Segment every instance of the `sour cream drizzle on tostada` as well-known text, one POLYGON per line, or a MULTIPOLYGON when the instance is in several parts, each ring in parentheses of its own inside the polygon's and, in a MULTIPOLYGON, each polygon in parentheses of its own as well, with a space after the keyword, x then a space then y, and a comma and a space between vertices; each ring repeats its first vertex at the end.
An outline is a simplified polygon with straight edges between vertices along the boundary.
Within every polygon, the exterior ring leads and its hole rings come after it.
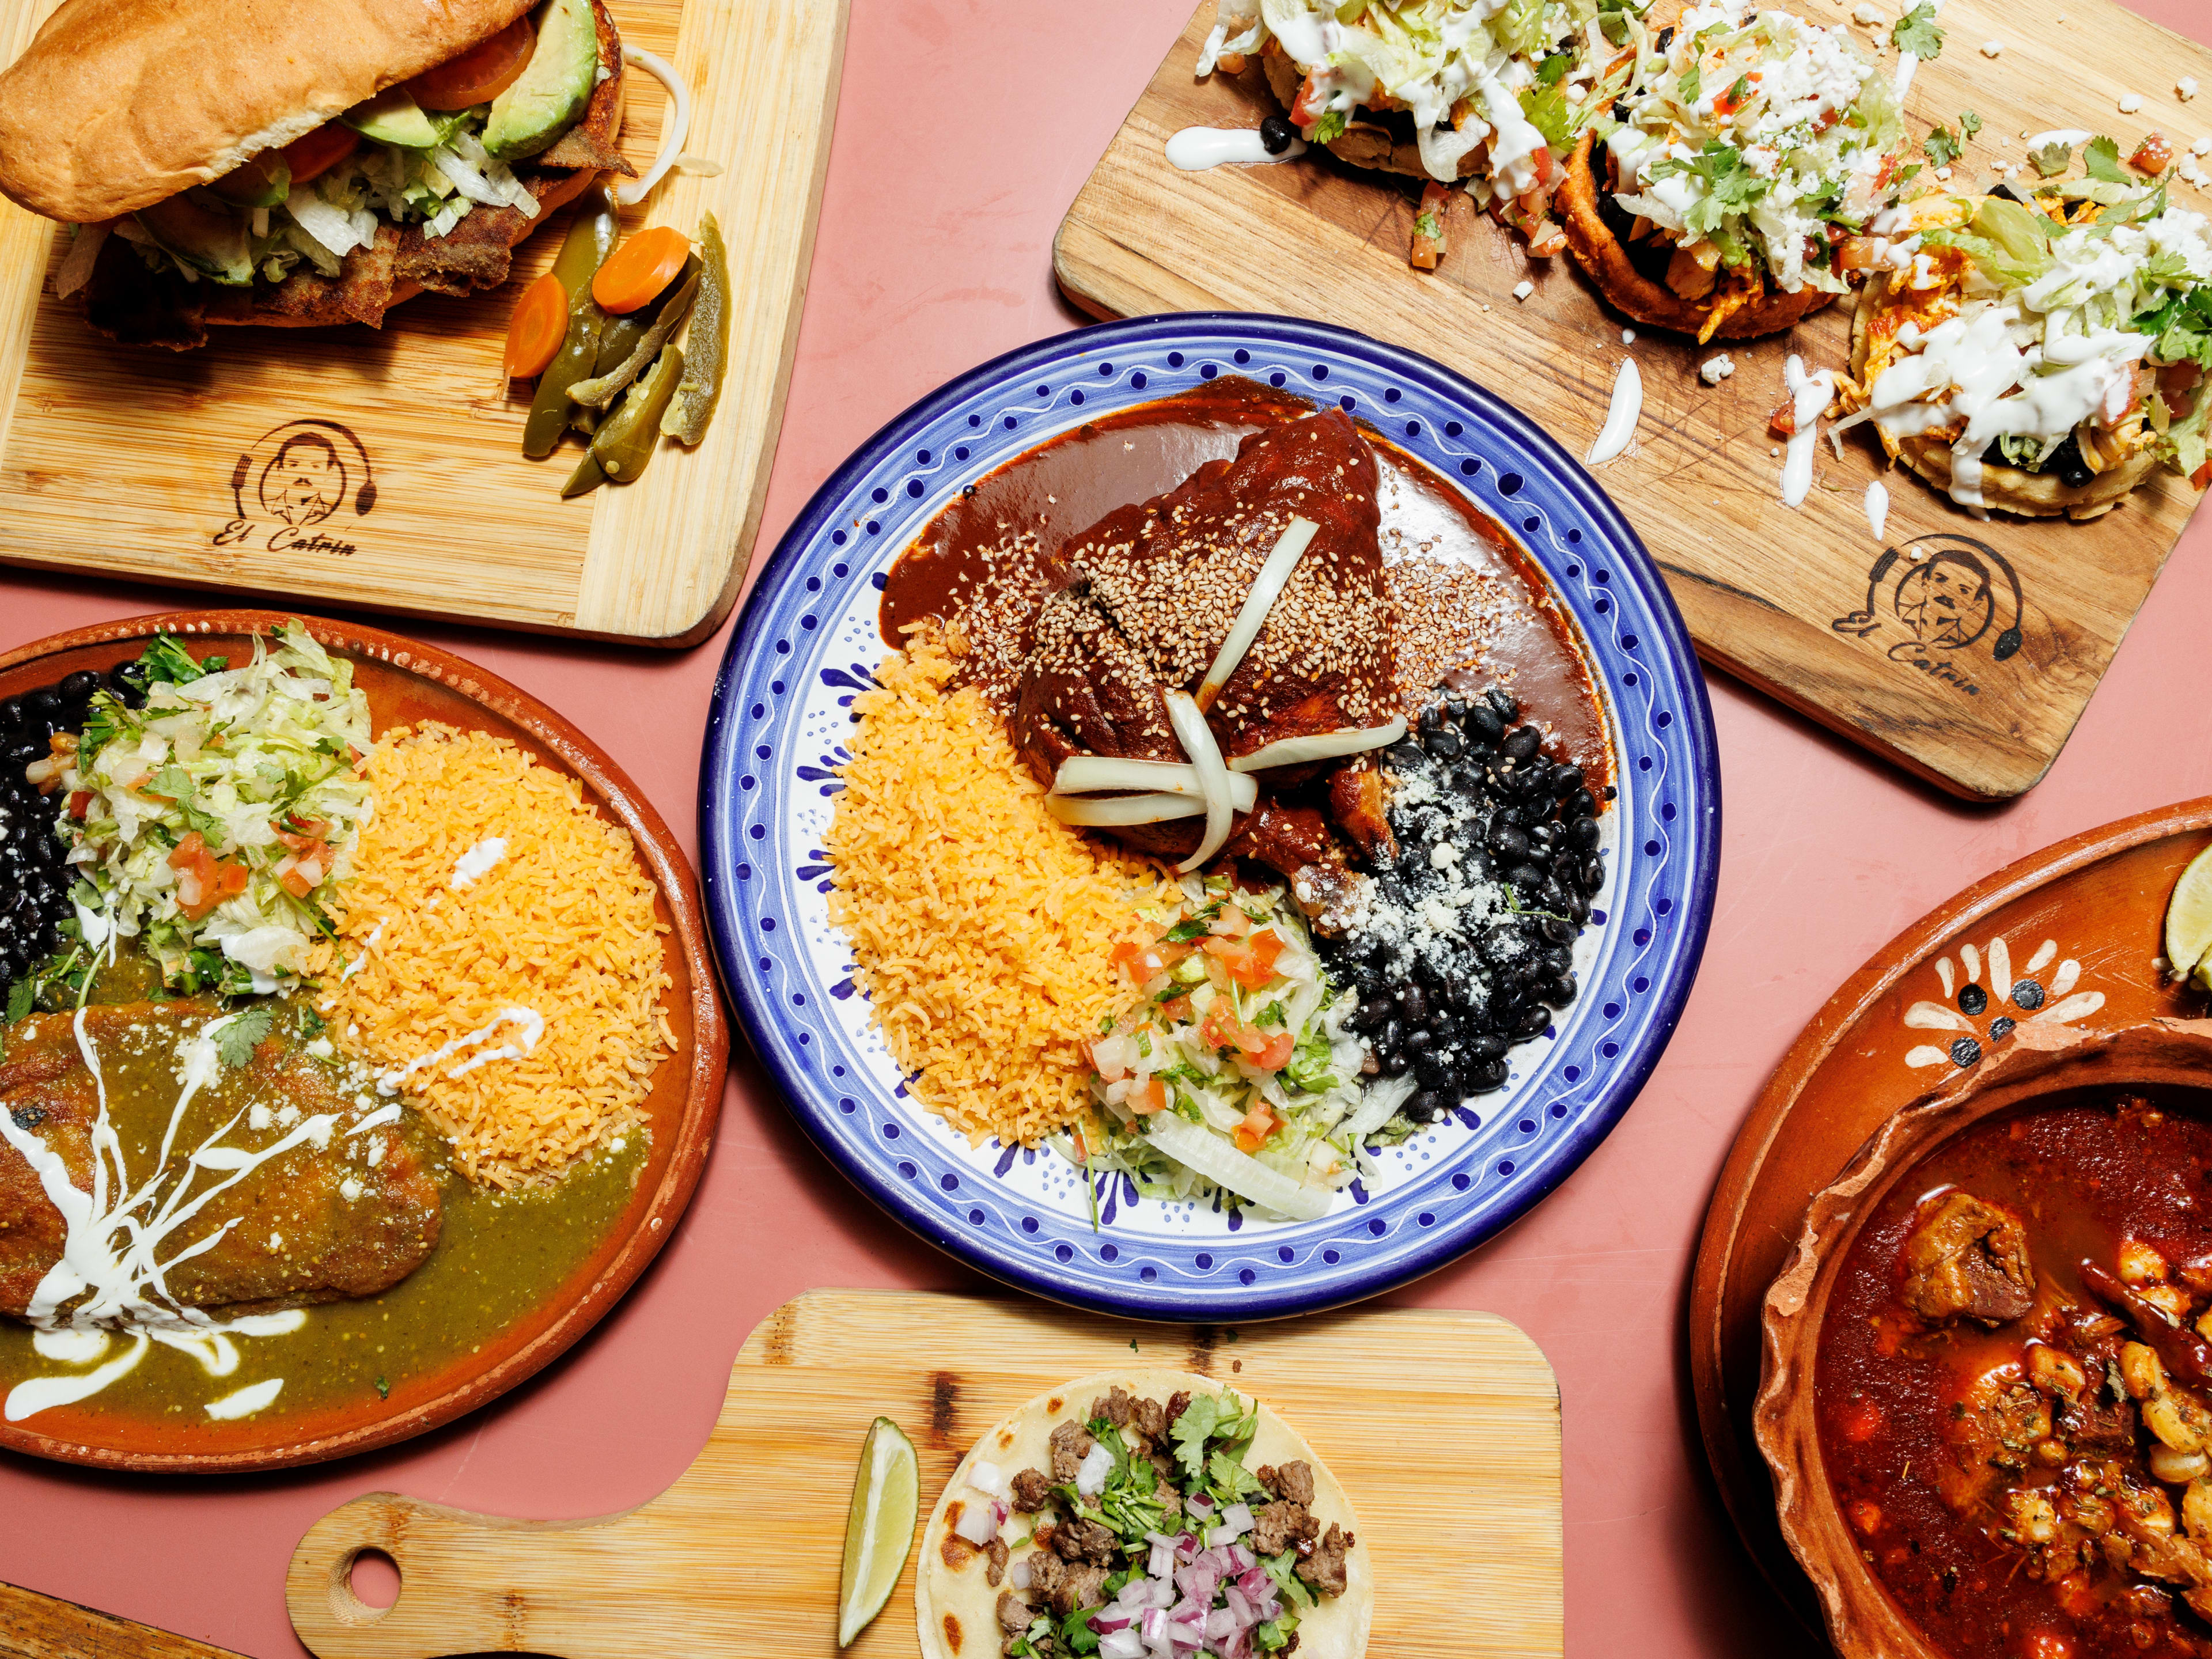
POLYGON ((2014 505, 1990 494, 1990 468, 2054 477, 2061 492, 2082 491, 2118 468, 2140 475, 2154 464, 2205 482, 2207 421, 2212 409, 2200 386, 2212 359, 2212 223, 2202 214, 2168 205, 2165 191, 2128 179, 2109 140, 2091 142, 2088 176, 2037 190, 2029 198, 1942 199, 1917 205, 1923 248, 1870 299, 1856 380, 1842 383, 1843 427, 1872 422, 1893 457, 1911 440, 1932 440, 1949 447, 1951 498, 1971 509, 2014 505))

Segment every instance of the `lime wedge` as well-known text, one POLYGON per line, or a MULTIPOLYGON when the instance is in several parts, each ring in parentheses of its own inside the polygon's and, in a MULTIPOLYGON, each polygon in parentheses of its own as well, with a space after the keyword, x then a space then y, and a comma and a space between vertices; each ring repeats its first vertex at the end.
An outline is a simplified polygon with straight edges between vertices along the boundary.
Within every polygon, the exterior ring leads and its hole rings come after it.
POLYGON ((896 1583, 910 1547, 918 1513, 918 1468, 914 1444, 894 1421, 878 1416, 870 1428, 862 1447, 848 1521, 840 1586, 838 1647, 843 1650, 881 1612, 896 1583))
POLYGON ((2191 861, 2177 882, 2166 914, 2164 946, 2169 973, 2176 979, 2186 978, 2212 951, 2212 847, 2208 847, 2191 861))

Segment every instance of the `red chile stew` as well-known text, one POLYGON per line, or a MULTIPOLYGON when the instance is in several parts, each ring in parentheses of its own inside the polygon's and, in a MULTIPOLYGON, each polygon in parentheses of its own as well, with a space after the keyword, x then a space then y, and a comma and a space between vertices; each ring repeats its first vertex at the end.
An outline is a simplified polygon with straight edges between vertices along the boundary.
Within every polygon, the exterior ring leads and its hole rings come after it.
POLYGON ((1830 1298, 1820 1337, 1815 1394, 1821 1449, 1842 1512, 1881 1583, 1936 1647, 1959 1659, 2130 1659, 2142 1655, 2212 1655, 2212 1346, 2197 1334, 2212 1319, 2212 1095, 2081 1090, 1977 1125, 1899 1182, 1853 1243, 1830 1298))
MULTIPOLYGON (((981 603, 994 610, 999 627, 1019 626, 1048 580, 1049 562, 1066 541, 1117 508, 1166 493, 1208 461, 1227 460, 1250 433, 1312 415, 1312 404, 1240 377, 1223 377, 1188 392, 1099 417, 1044 443, 978 481, 939 514, 890 571, 878 614, 885 641, 900 644, 903 628, 928 618, 955 619, 981 603)), ((1468 696, 1494 683, 1510 686, 1527 718, 1548 730, 1547 754, 1582 767, 1594 791, 1612 778, 1611 754, 1598 697, 1566 618, 1539 569, 1508 534, 1428 467, 1363 427, 1382 466, 1381 542, 1401 617, 1401 684, 1409 672, 1422 682, 1408 689, 1424 695, 1439 682, 1468 696)))

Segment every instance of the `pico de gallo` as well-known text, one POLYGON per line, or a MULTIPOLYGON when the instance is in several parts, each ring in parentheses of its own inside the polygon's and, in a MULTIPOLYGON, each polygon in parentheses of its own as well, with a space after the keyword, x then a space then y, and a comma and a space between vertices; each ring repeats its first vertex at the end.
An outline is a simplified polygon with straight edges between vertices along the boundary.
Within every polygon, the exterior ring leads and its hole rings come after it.
POLYGON ((1298 910, 1282 887, 1246 891, 1226 876, 1185 878, 1182 905, 1159 920, 1153 940, 1117 946, 1116 958, 1136 994, 1131 1006, 1091 1043, 1092 1108, 1057 1139, 1063 1154, 1091 1170, 1125 1173, 1143 1196, 1249 1206, 1269 1217, 1310 1219, 1325 1213, 1334 1194, 1359 1174, 1362 1143, 1389 1125, 1413 1090, 1407 1079, 1366 1079, 1366 1048, 1346 1024, 1358 1004, 1325 974, 1298 910))

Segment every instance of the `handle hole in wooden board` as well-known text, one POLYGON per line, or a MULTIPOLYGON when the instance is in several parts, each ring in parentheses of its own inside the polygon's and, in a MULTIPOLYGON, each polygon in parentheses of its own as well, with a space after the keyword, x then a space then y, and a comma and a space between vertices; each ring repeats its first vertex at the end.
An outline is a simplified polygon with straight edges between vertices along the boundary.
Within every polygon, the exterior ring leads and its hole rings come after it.
POLYGON ((340 1559, 333 1571, 330 1586, 330 1601, 333 1615, 343 1625, 373 1624, 384 1617, 396 1602, 403 1585, 403 1576, 396 1560, 383 1549, 369 1547, 354 1551, 340 1559))

